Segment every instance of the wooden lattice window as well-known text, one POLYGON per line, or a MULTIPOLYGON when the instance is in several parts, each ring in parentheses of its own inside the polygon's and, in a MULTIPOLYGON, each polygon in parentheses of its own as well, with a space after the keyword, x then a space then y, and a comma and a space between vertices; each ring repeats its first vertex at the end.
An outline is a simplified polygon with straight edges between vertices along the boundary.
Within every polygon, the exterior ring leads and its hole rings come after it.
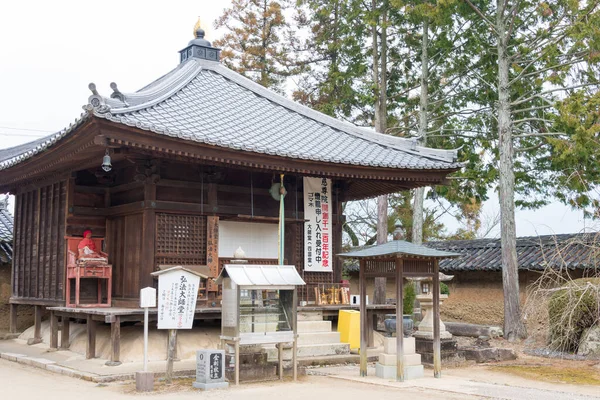
POLYGON ((206 233, 206 216, 180 215, 160 213, 156 215, 157 222, 156 237, 156 265, 206 265, 206 233))

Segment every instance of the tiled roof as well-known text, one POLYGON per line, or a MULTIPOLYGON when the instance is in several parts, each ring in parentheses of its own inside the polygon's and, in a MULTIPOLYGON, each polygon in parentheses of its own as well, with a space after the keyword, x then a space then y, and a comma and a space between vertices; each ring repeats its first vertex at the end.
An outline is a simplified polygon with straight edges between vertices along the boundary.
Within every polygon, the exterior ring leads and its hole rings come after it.
MULTIPOLYGON (((564 268, 573 269, 595 268, 600 260, 600 236, 596 233, 587 233, 585 234, 565 234, 518 238, 516 243, 519 268, 526 270, 542 270, 549 266, 556 269, 564 268)), ((460 253, 460 257, 452 259, 447 259, 440 261, 440 270, 445 272, 468 271, 501 271, 501 248, 500 239, 478 239, 476 240, 466 240, 431 242, 426 243, 423 245, 439 250, 460 253)))
POLYGON ((456 257, 458 254, 450 252, 437 250, 424 246, 401 240, 395 240, 383 244, 366 247, 362 249, 341 254, 338 256, 349 258, 365 258, 399 254, 411 256, 438 258, 456 257))
POLYGON ((5 200, 0 200, 0 263, 10 263, 12 260, 13 224, 13 218, 12 214, 8 211, 7 206, 7 199, 3 199, 5 200))
POLYGON ((89 114, 83 113, 82 115, 66 128, 56 133, 51 134, 31 142, 26 143, 22 145, 0 150, 0 170, 4 170, 22 162, 47 149, 71 132, 88 118, 89 114))
MULTIPOLYGON (((97 116, 118 123, 185 140, 233 149, 297 159, 375 167, 416 170, 454 170, 462 166, 455 161, 456 151, 439 150, 418 146, 416 141, 381 134, 340 121, 293 102, 253 82, 213 61, 190 59, 167 74, 135 93, 126 94, 116 91, 108 98, 95 93, 90 97, 88 108, 97 116)), ((0 151, 0 169, 7 168, 47 148, 71 131, 72 127, 59 133, 19 147, 0 151)), ((75 123, 81 123, 85 116, 75 123)))

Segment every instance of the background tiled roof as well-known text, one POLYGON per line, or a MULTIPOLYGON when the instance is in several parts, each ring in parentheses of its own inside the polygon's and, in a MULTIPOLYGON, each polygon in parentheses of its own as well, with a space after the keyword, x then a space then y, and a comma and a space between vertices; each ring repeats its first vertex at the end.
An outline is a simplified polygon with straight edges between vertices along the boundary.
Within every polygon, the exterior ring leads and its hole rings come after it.
MULTIPOLYGON (((565 234, 518 238, 516 246, 519 266, 520 270, 543 270, 548 266, 557 269, 585 269, 598 268, 600 264, 600 233, 587 233, 585 234, 565 234)), ((479 239, 475 240, 464 240, 428 242, 422 245, 441 251, 461 254, 455 258, 447 258, 440 260, 440 270, 444 272, 471 271, 501 271, 501 250, 500 239, 479 239)), ((348 272, 358 272, 358 261, 354 259, 343 259, 344 267, 348 272)))
MULTIPOLYGON (((596 233, 588 233, 584 234, 572 234, 550 235, 518 238, 516 244, 519 269, 542 270, 548 266, 557 269, 563 268, 576 269, 594 268, 600 261, 600 236, 596 233)), ((478 239, 476 240, 466 240, 431 242, 425 243, 424 245, 438 250, 449 251, 461 254, 459 258, 440 260, 440 269, 445 272, 466 271, 501 271, 501 248, 500 239, 478 239)))

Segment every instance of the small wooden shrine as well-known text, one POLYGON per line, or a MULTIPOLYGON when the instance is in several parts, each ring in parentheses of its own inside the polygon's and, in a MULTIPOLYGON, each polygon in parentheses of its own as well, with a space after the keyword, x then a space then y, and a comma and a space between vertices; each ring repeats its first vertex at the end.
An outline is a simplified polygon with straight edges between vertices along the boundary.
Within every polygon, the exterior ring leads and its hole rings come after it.
MULTIPOLYGON (((199 27, 193 40, 180 53, 180 63, 171 71, 135 92, 125 92, 113 82, 106 96, 93 83, 85 112, 69 127, 39 140, 9 149, 0 150, 0 191, 15 194, 14 258, 12 267, 11 330, 16 330, 17 305, 36 305, 36 338, 40 337, 42 309, 50 306, 53 338, 58 328, 55 318, 61 317, 61 329, 68 331, 69 317, 87 318, 91 336, 96 322, 113 324, 113 358, 117 358, 120 321, 141 319, 138 307, 140 288, 157 285, 152 272, 174 265, 193 267, 210 277, 201 281, 196 318, 220 318, 220 288, 214 281, 239 245, 247 250, 249 264, 278 265, 278 249, 283 247, 283 264, 294 265, 307 286, 300 288, 299 298, 314 300, 316 284, 341 282, 342 264, 335 254, 341 253, 344 202, 423 186, 444 184, 447 175, 459 169, 455 152, 425 148, 415 141, 377 133, 335 119, 291 101, 251 81, 219 63, 219 49, 212 47, 199 27), (88 228, 102 243, 111 269, 110 308, 96 309, 65 308, 67 293, 75 294, 75 284, 69 277, 68 238, 80 238, 88 228), (282 182, 285 189, 285 238, 281 247, 277 244, 279 205, 272 189, 282 182), (305 223, 310 210, 314 219, 315 211, 332 229, 324 234, 305 223), (319 184, 306 204, 309 176, 319 184)), ((80 281, 80 304, 98 301, 98 284, 89 278, 80 281)), ((68 335, 63 335, 63 347, 68 347, 68 335)), ((92 344, 88 356, 94 357, 92 344)))
POLYGON ((439 259, 458 257, 459 254, 442 251, 400 240, 395 240, 387 243, 351 252, 340 254, 340 257, 355 258, 359 259, 360 265, 359 273, 361 334, 360 339, 360 376, 367 376, 367 348, 369 325, 366 302, 366 295, 367 279, 381 277, 394 278, 396 286, 396 359, 397 381, 404 381, 403 322, 403 293, 404 279, 412 277, 431 277, 433 281, 433 318, 434 324, 433 331, 434 375, 437 378, 441 377, 441 360, 439 314, 439 298, 440 294, 439 279, 439 259))

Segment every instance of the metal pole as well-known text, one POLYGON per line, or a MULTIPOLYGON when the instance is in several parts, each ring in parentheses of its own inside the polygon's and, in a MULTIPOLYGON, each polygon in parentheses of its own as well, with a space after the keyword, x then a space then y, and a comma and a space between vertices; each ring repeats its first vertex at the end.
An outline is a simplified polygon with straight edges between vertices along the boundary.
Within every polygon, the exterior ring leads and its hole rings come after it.
POLYGON ((144 310, 144 368, 144 372, 147 372, 148 356, 148 324, 149 314, 148 307, 145 307, 144 310))

